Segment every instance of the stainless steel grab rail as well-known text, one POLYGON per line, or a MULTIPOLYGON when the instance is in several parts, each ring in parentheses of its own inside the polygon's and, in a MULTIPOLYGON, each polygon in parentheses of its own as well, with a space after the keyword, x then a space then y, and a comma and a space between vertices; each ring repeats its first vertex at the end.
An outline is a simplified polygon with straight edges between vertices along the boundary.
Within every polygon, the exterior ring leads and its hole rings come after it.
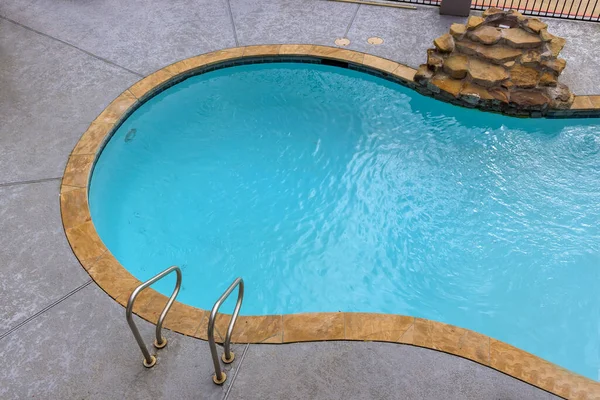
POLYGON ((215 370, 215 374, 213 376, 213 382, 219 385, 223 384, 227 378, 226 374, 222 370, 218 358, 214 335, 215 320, 219 309, 222 304, 236 287, 239 285, 237 301, 228 327, 224 343, 224 352, 222 356, 222 361, 227 364, 233 362, 235 355, 230 349, 231 336, 243 301, 244 289, 244 283, 242 278, 237 278, 234 281, 217 301, 213 307, 209 318, 208 327, 208 339, 215 370))
POLYGON ((156 338, 153 345, 158 349, 164 348, 167 344, 167 340, 162 335, 162 326, 165 318, 179 292, 181 286, 182 276, 181 269, 177 266, 172 266, 138 286, 132 293, 129 298, 126 310, 126 318, 130 328, 137 342, 144 357, 143 364, 145 367, 150 368, 156 364, 156 357, 150 354, 142 338, 136 325, 133 320, 132 310, 135 301, 140 292, 151 285, 174 271, 176 272, 177 278, 175 288, 159 317, 156 327, 155 334, 156 338))

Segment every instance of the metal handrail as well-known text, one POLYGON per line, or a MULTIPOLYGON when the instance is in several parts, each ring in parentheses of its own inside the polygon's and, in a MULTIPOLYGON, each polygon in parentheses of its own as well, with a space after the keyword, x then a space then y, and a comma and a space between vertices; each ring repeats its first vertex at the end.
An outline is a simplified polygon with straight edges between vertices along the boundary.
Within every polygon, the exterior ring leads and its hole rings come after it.
POLYGON ((209 318, 208 327, 208 339, 214 366, 215 370, 215 374, 213 376, 213 382, 219 385, 223 384, 227 378, 226 374, 222 371, 218 358, 214 335, 215 320, 219 309, 222 304, 236 287, 239 285, 237 301, 228 327, 224 343, 224 352, 222 356, 222 361, 228 364, 233 362, 235 355, 230 349, 231 336, 243 301, 244 289, 244 283, 242 278, 237 278, 234 281, 217 301, 213 307, 209 318))
POLYGON ((159 317, 158 321, 156 325, 154 346, 158 349, 164 348, 167 344, 167 340, 162 335, 162 326, 165 318, 179 292, 181 286, 182 276, 181 269, 177 266, 172 266, 138 286, 132 293, 129 298, 126 310, 126 318, 130 328, 137 342, 144 357, 143 364, 145 367, 150 368, 156 364, 156 357, 150 354, 145 344, 133 319, 132 310, 135 301, 140 292, 154 283, 166 276, 175 270, 177 278, 175 288, 159 317))

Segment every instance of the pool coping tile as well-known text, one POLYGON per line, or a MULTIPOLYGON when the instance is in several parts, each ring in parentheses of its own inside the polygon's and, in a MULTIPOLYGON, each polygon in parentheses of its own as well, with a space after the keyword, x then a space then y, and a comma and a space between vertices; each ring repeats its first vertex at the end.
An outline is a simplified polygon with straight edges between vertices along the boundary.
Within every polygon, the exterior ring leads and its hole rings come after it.
POLYGON ((312 55, 315 45, 305 44, 281 44, 279 54, 282 55, 302 55, 300 56, 308 55, 312 55))
POLYGON ((338 313, 312 313, 290 314, 283 315, 283 343, 287 343, 330 340, 341 340, 345 339, 345 313, 340 312, 338 313))
POLYGON ((281 45, 253 45, 244 47, 243 57, 260 56, 269 56, 278 55, 280 51, 281 45))
POLYGON ((600 95, 590 95, 592 96, 587 96, 590 101, 591 102, 594 109, 599 110, 600 110, 600 95))
MULTIPOLYGON (((75 255, 94 281, 110 296, 125 307, 132 291, 142 283, 128 272, 108 250, 98 235, 91 217, 88 200, 89 180, 95 163, 105 144, 120 125, 135 109, 157 93, 189 77, 212 70, 238 64, 274 61, 278 58, 335 65, 367 72, 412 87, 416 69, 380 57, 342 48, 307 44, 276 44, 229 48, 197 56, 176 62, 143 78, 121 94, 93 121, 73 150, 67 162, 60 190, 61 215, 66 236, 75 255)), ((529 353, 479 333, 444 323, 408 316, 388 314, 332 312, 258 316, 239 316, 231 341, 238 343, 270 343, 274 344, 313 341, 342 340, 399 343, 432 349, 465 358, 494 369, 554 394, 568 398, 600 398, 600 383, 569 371, 529 353)), ((189 306, 176 301, 164 321, 164 328, 206 341, 209 311, 189 306)), ((140 317, 154 324, 168 299, 150 287, 139 295, 133 310, 140 317)), ((570 110, 554 110, 554 117, 600 115, 600 96, 577 96, 570 110)), ((217 341, 222 342, 231 316, 226 314, 218 314, 215 324, 217 341)))
POLYGON ((170 79, 177 74, 169 69, 161 69, 149 75, 135 83, 129 88, 129 92, 130 92, 135 96, 136 100, 142 98, 148 93, 152 91, 157 87, 166 82, 170 80, 170 79))
POLYGON ((107 136, 112 130, 115 124, 111 122, 106 122, 99 120, 95 120, 81 138, 72 152, 70 156, 81 155, 91 155, 95 156, 107 136))
POLYGON ((397 69, 400 65, 399 63, 369 54, 365 54, 363 61, 363 65, 383 71, 388 72, 386 73, 391 73, 397 69))
POLYGON ((375 341, 398 342, 405 332, 414 324, 415 318, 399 315, 372 313, 345 313, 345 340, 368 341, 375 341))
MULTIPOLYGON (((247 343, 251 342, 258 343, 282 343, 283 323, 282 317, 278 315, 268 315, 264 316, 239 316, 236 322, 235 328, 232 334, 231 340, 236 343, 247 343)), ((231 315, 225 314, 218 314, 215 321, 216 341, 220 343, 224 341, 226 332, 231 319, 231 315)))
MULTIPOLYGON (((111 124, 121 121, 127 110, 134 106, 137 101, 137 97, 133 94, 128 89, 119 95, 116 99, 112 101, 106 109, 100 113, 100 114, 95 121, 102 122, 111 124)), ((141 80, 144 81, 145 78, 141 80)))
POLYGON ((61 191, 60 196, 62 222, 65 229, 73 228, 91 220, 88 201, 87 187, 74 187, 65 185, 65 190, 61 191))
POLYGON ((81 263, 86 267, 85 261, 95 260, 104 254, 107 250, 97 234, 91 219, 88 219, 87 221, 77 226, 65 229, 65 233, 73 251, 81 263))
POLYGON ((591 101, 590 96, 584 95, 582 96, 575 96, 575 98, 572 104, 570 109, 573 110, 589 110, 594 109, 594 106, 591 101))

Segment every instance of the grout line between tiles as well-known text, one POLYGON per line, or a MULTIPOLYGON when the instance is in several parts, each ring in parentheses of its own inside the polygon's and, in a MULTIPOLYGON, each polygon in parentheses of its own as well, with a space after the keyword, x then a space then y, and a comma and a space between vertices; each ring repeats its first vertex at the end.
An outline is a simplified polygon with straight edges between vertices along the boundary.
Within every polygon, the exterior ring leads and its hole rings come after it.
POLYGON ((241 368, 247 352, 250 344, 246 344, 246 346, 240 360, 240 362, 235 372, 230 385, 229 386, 223 399, 223 400, 227 400, 229 396, 231 390, 235 382, 237 375, 241 368))
POLYGON ((83 289, 94 281, 90 279, 84 283, 49 305, 34 314, 30 317, 26 319, 0 336, 0 340, 8 336, 17 330, 31 321, 35 319, 49 310, 62 302, 79 291, 83 289))
POLYGON ((20 185, 31 184, 48 182, 62 179, 62 177, 55 177, 51 178, 45 178, 33 180, 29 180, 10 182, 0 183, 0 187, 7 187, 11 186, 20 185))
POLYGON ((106 63, 124 70, 139 77, 145 77, 145 75, 127 68, 109 60, 83 49, 63 40, 57 38, 48 34, 42 32, 23 24, 2 15, 0 15, 0 19, 3 19, 16 25, 36 33, 40 35, 59 42, 63 44, 78 50, 90 56, 106 63))

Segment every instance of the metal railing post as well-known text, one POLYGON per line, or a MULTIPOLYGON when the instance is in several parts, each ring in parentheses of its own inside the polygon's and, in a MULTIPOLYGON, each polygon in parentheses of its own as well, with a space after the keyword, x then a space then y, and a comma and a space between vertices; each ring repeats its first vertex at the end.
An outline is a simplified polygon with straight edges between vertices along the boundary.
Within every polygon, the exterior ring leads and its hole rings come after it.
POLYGON ((227 289, 216 302, 211 311, 208 324, 208 340, 215 371, 213 378, 213 382, 220 385, 224 383, 227 377, 221 368, 218 357, 214 335, 214 330, 217 314, 220 307, 235 288, 239 285, 237 301, 229 324, 224 342, 224 352, 222 356, 222 361, 228 364, 233 362, 235 355, 230 349, 231 336, 242 305, 244 293, 244 283, 242 278, 237 278, 227 289))
POLYGON ((177 266, 172 266, 138 286, 130 295, 126 309, 126 318, 129 326, 144 357, 143 364, 145 367, 150 368, 156 364, 156 357, 149 352, 145 344, 133 319, 133 306, 136 299, 140 292, 154 283, 166 276, 175 270, 177 278, 175 288, 159 317, 156 327, 155 334, 156 338, 154 342, 154 346, 159 349, 163 348, 167 345, 167 341, 162 335, 162 326, 165 318, 180 290, 182 278, 181 269, 177 266))

